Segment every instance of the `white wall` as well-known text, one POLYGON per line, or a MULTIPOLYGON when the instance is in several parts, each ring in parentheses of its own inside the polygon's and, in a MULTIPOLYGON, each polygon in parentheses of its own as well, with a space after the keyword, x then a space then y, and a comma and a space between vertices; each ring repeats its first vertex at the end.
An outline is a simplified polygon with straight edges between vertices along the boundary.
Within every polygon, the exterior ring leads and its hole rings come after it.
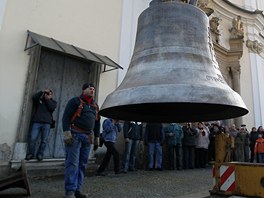
MULTIPOLYGON (((10 0, 6 1, 5 14, 2 20, 2 27, 0 37, 0 91, 1 95, 0 112, 0 124, 1 128, 0 135, 0 144, 6 143, 10 146, 13 145, 18 127, 19 114, 21 110, 29 58, 24 49, 27 34, 26 31, 29 30, 70 44, 108 56, 117 62, 119 57, 120 28, 121 20, 122 0, 103 1, 71 0, 47 0, 43 1, 29 0, 10 0)), ((102 77, 103 90, 112 90, 116 85, 115 79, 117 78, 117 71, 111 71, 102 77)), ((105 93, 99 94, 99 105, 103 102, 105 93)))
POLYGON ((6 0, 0 0, 0 33, 1 31, 2 23, 5 11, 5 8, 6 0))
POLYGON ((152 0, 147 0, 135 1, 125 0, 123 4, 122 21, 121 38, 120 47, 120 56, 119 60, 120 64, 124 67, 123 71, 119 70, 118 79, 118 85, 121 83, 127 71, 133 52, 136 37, 137 25, 137 21, 139 16, 142 12, 144 9, 148 8, 149 2, 152 0))
POLYGON ((250 53, 251 66, 253 73, 252 71, 253 92, 254 103, 255 121, 255 126, 257 127, 261 125, 263 125, 264 121, 264 101, 263 103, 264 95, 263 85, 264 83, 264 67, 263 69, 264 63, 264 59, 257 55, 253 53, 250 53))

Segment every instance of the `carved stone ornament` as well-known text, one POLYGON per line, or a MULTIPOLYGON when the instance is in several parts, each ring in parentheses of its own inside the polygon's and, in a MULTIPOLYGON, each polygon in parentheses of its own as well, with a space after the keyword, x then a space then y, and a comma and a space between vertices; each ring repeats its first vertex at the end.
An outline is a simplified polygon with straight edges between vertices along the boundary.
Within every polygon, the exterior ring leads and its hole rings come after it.
POLYGON ((219 40, 220 32, 218 28, 219 26, 219 20, 221 20, 217 17, 212 17, 214 18, 210 19, 209 23, 210 25, 210 29, 214 37, 215 37, 215 40, 218 44, 219 42, 219 40))
POLYGON ((231 39, 243 39, 244 37, 244 29, 243 25, 244 26, 242 21, 241 20, 241 16, 237 16, 236 18, 233 18, 232 23, 232 28, 229 30, 231 34, 231 39))
POLYGON ((259 54, 263 52, 264 50, 264 46, 263 44, 258 42, 257 40, 251 41, 252 40, 247 40, 246 42, 246 46, 253 52, 259 54))
POLYGON ((207 0, 199 0, 197 6, 198 7, 205 12, 208 17, 215 11, 211 8, 209 7, 208 6, 209 1, 207 0))

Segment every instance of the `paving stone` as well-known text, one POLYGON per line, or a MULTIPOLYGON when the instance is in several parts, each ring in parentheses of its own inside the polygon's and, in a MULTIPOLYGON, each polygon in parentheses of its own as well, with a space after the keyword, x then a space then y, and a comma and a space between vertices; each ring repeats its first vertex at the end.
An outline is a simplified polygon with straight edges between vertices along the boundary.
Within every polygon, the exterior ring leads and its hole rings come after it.
MULTIPOLYGON (((107 176, 95 176, 95 172, 89 171, 84 183, 83 192, 88 193, 89 197, 110 198, 132 198, 136 197, 145 198, 175 198, 173 197, 182 198, 200 198, 210 196, 209 190, 212 190, 212 172, 210 168, 204 169, 194 169, 178 171, 177 170, 149 171, 140 170, 132 172, 128 172, 127 174, 120 174, 116 175, 110 169, 107 176)), ((32 192, 31 198, 55 198, 64 196, 64 184, 63 175, 58 175, 53 177, 35 176, 29 178, 32 192)), ((26 191, 21 188, 11 188, 0 192, 0 197, 25 197, 26 191)))

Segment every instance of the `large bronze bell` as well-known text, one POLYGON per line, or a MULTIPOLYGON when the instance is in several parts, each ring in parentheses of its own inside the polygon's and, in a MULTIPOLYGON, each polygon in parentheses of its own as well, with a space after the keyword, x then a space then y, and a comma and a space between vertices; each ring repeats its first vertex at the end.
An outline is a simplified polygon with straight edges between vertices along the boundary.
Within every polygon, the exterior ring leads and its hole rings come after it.
POLYGON ((218 63, 215 58, 214 50, 210 35, 208 18, 204 12, 195 6, 179 1, 152 0, 148 9, 142 12, 138 20, 138 26, 134 51, 126 76, 120 85, 115 91, 108 95, 101 108, 99 113, 103 116, 123 120, 130 120, 148 122, 175 122, 198 121, 204 121, 228 119, 245 115, 248 111, 240 95, 233 91, 226 83, 219 69, 218 63))

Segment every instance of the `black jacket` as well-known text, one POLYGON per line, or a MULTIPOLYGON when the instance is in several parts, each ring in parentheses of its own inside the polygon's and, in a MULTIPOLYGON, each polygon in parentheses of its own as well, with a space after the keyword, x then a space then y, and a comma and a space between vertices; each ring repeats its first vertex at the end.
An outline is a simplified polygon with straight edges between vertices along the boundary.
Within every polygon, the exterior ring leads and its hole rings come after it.
POLYGON ((142 124, 139 124, 136 122, 125 121, 123 128, 124 139, 125 138, 127 138, 135 140, 142 140, 143 129, 142 124))
POLYGON ((165 136, 164 137, 164 132, 163 127, 161 123, 148 123, 146 124, 145 135, 145 143, 156 143, 158 142, 163 143, 165 136))
POLYGON ((252 131, 251 130, 249 139, 250 141, 250 147, 253 148, 255 147, 255 143, 258 138, 259 133, 256 131, 252 131))
POLYGON ((184 136, 182 142, 183 146, 195 146, 196 144, 196 134, 198 133, 196 129, 194 128, 188 128, 185 126, 182 127, 184 134, 184 136))
POLYGON ((57 103, 56 101, 52 99, 48 100, 45 100, 44 95, 45 94, 41 91, 37 93, 32 97, 34 105, 36 109, 32 119, 33 122, 38 123, 45 123, 52 124, 52 114, 56 107, 57 107, 57 103))
POLYGON ((63 117, 62 119, 63 131, 67 131, 70 130, 72 124, 73 124, 77 127, 83 130, 90 131, 94 131, 94 133, 95 137, 99 137, 100 133, 100 118, 98 114, 99 109, 97 104, 93 99, 91 103, 92 104, 88 104, 83 96, 82 95, 79 97, 75 97, 69 100, 64 111, 63 117), (80 117, 77 116, 73 122, 71 124, 71 120, 73 116, 77 110, 80 104, 80 97, 83 101, 83 109, 82 109, 80 117))

